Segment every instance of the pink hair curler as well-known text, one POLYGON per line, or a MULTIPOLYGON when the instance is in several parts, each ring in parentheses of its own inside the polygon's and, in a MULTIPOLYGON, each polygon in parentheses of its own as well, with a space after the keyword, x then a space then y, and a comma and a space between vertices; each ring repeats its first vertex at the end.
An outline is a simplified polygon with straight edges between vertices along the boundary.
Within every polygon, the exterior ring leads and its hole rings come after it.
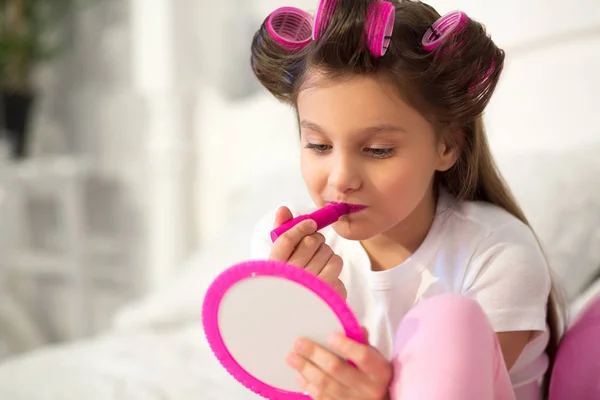
POLYGON ((394 26, 395 14, 395 8, 393 4, 387 1, 380 1, 376 3, 372 3, 369 9, 367 21, 367 28, 368 46, 371 53, 376 57, 382 57, 386 53, 389 46, 394 26))
MULTIPOLYGON (((367 22, 366 27, 369 51, 376 57, 382 57, 386 52, 389 46, 393 32, 395 17, 395 7, 391 2, 384 0, 380 0, 370 5, 367 17, 367 22)), ((321 0, 315 17, 313 32, 313 40, 318 40, 321 36, 333 14, 337 5, 336 0, 321 0)))
MULTIPOLYGON (((455 35, 463 31, 471 19, 462 11, 453 11, 443 16, 433 23, 431 27, 427 30, 422 39, 422 45, 426 51, 434 51, 442 42, 453 34, 455 35)), ((479 81, 469 87, 469 92, 473 92, 483 87, 487 82, 496 69, 496 64, 494 61, 491 66, 481 76, 479 81)))
POLYGON ((314 25, 312 35, 312 39, 315 40, 319 39, 321 36, 321 31, 325 29, 335 10, 336 6, 336 0, 320 0, 317 11, 315 15, 314 21, 314 25))
POLYGON ((289 50, 297 50, 303 48, 311 41, 313 20, 310 14, 304 11, 294 7, 281 7, 272 12, 268 17, 266 23, 266 28, 269 35, 280 45, 289 50))
POLYGON ((327 348, 327 337, 334 332, 344 333, 347 337, 360 343, 366 343, 362 328, 344 299, 337 294, 330 286, 316 276, 300 268, 277 261, 256 260, 239 263, 222 272, 210 285, 203 302, 202 321, 206 337, 213 352, 226 371, 250 390, 267 399, 310 400, 309 396, 303 393, 296 381, 297 372, 286 364, 286 356, 292 351, 294 342, 298 337, 306 337, 327 348))
POLYGON ((452 34, 458 33, 465 28, 469 21, 469 17, 462 11, 453 11, 443 16, 433 23, 431 27, 427 30, 422 39, 422 45, 426 51, 433 51, 441 44, 443 40, 447 38, 452 34))

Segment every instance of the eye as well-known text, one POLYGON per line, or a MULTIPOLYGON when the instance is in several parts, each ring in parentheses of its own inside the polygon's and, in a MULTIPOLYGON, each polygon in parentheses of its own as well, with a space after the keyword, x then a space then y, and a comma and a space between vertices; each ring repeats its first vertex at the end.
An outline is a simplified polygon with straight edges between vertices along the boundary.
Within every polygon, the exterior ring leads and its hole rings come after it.
POLYGON ((331 145, 323 144, 314 144, 310 143, 305 146, 305 148, 309 149, 318 154, 322 154, 326 152, 332 148, 332 146, 331 145))
POLYGON ((394 149, 392 148, 365 148, 364 151, 370 154, 371 157, 379 159, 382 159, 390 157, 394 154, 394 149))

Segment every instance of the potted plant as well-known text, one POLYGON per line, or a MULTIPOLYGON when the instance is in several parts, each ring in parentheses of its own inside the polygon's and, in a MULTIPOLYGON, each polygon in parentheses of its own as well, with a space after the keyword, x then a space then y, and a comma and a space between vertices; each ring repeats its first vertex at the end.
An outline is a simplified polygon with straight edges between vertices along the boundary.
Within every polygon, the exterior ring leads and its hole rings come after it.
POLYGON ((4 135, 10 144, 13 158, 25 157, 28 140, 28 128, 32 106, 36 97, 36 90, 32 81, 32 73, 39 64, 59 55, 65 47, 66 31, 64 27, 67 20, 79 6, 91 0, 0 0, 0 135, 4 135))

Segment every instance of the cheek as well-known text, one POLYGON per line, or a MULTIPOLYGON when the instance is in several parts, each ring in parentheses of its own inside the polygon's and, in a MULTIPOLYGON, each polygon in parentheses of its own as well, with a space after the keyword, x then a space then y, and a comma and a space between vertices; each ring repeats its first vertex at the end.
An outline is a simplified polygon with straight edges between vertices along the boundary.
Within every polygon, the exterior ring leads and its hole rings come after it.
POLYGON ((422 152, 413 152, 405 157, 400 157, 397 162, 387 168, 379 174, 376 185, 379 192, 383 194, 390 202, 396 203, 400 198, 410 202, 409 199, 421 197, 427 190, 435 172, 435 154, 432 152, 428 153, 422 152))
POLYGON ((310 192, 319 191, 323 185, 323 181, 326 181, 326 176, 321 165, 318 160, 314 160, 313 156, 305 154, 305 152, 302 152, 300 165, 302 177, 306 185, 310 192))
POLYGON ((405 198, 409 192, 413 192, 422 180, 411 167, 411 166, 404 163, 399 163, 399 165, 395 165, 393 169, 389 169, 384 173, 378 174, 379 176, 376 182, 377 191, 382 194, 387 201, 386 202, 396 203, 400 199, 405 198))

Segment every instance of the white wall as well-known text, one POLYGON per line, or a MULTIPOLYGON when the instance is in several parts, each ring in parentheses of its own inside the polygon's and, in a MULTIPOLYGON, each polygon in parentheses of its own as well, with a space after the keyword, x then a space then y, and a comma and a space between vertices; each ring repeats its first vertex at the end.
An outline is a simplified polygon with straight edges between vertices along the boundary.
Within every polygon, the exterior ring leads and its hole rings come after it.
POLYGON ((39 93, 33 131, 32 155, 37 156, 59 153, 88 156, 98 164, 108 166, 122 175, 128 187, 133 209, 137 214, 130 222, 139 221, 136 229, 140 234, 136 241, 141 247, 140 252, 144 255, 139 268, 145 273, 140 276, 141 286, 150 290, 161 285, 185 259, 197 244, 194 225, 189 215, 193 214, 193 197, 189 191, 194 180, 193 131, 189 110, 194 106, 194 96, 210 68, 200 69, 198 53, 189 50, 197 47, 197 40, 207 38, 194 34, 194 19, 201 15, 197 2, 186 0, 108 0, 95 3, 77 17, 69 29, 72 36, 70 49, 63 57, 48 64, 38 72, 36 85, 39 93))
POLYGON ((600 88, 600 77, 595 71, 600 70, 600 3, 596 0, 578 0, 567 2, 555 0, 509 0, 500 2, 468 0, 432 0, 432 4, 443 14, 454 9, 461 9, 485 25, 495 42, 506 51, 506 65, 502 80, 488 110, 487 118, 490 141, 494 149, 530 148, 535 146, 552 147, 565 146, 600 135, 600 129, 596 127, 594 115, 598 110, 600 103, 597 98, 597 93, 600 88))

